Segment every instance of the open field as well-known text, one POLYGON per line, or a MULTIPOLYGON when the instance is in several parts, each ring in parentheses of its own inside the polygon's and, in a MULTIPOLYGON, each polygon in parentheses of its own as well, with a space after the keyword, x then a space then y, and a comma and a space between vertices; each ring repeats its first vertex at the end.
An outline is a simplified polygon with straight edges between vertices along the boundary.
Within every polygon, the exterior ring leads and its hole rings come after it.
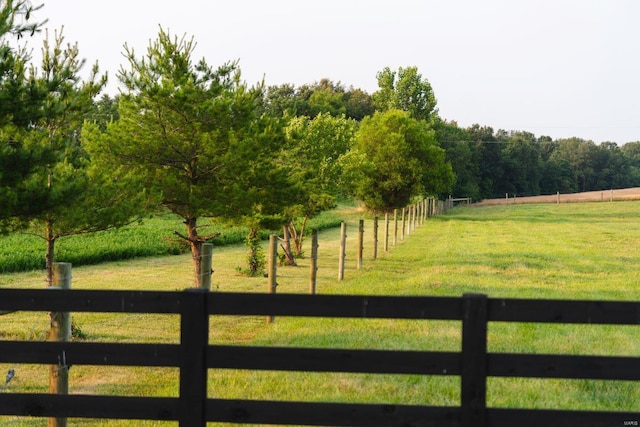
MULTIPOLYGON (((366 220, 364 270, 356 271, 355 248, 358 212, 342 212, 349 223, 346 280, 337 282, 338 229, 320 232, 318 290, 320 294, 457 295, 479 291, 493 297, 640 300, 640 205, 636 202, 553 204, 456 208, 446 215, 430 219, 386 254, 379 248, 379 259, 372 261, 371 220, 366 220)), ((377 348, 460 351, 460 322, 430 321, 310 319, 279 318, 270 326, 261 318, 216 316, 211 319, 211 343, 224 343, 337 348, 377 348)), ((288 400, 317 400, 442 405, 459 405, 458 378, 396 375, 282 373, 222 370, 209 373, 209 393, 210 397, 288 400)), ((620 381, 506 379, 491 379, 488 390, 488 406, 499 407, 552 408, 640 411, 640 383, 620 381)), ((489 324, 489 351, 636 356, 640 355, 639 327, 521 324, 511 325, 489 324)), ((191 285, 190 255, 180 255, 74 268, 73 288, 177 290, 191 285)), ((169 369, 113 368, 74 366, 71 370, 71 393, 177 396, 177 371, 169 369)), ((88 340, 107 341, 178 342, 178 319, 171 316, 99 314, 75 314, 74 321, 88 340)), ((243 246, 215 248, 213 285, 217 292, 243 291, 266 292, 266 279, 241 277, 235 270, 245 250, 243 246)), ((49 321, 46 313, 18 313, 1 317, 0 335, 5 339, 43 339, 49 321)), ((46 392, 48 369, 43 366, 18 365, 10 389, 15 392, 46 392)), ((298 267, 279 268, 278 292, 308 292, 309 260, 301 259, 298 267)), ((0 286, 24 288, 43 287, 43 272, 0 274, 0 286)), ((176 424, 158 422, 70 420, 72 426, 167 426, 176 424)), ((46 420, 0 417, 2 426, 42 426, 46 420)), ((11 367, 0 365, 0 373, 11 367)))

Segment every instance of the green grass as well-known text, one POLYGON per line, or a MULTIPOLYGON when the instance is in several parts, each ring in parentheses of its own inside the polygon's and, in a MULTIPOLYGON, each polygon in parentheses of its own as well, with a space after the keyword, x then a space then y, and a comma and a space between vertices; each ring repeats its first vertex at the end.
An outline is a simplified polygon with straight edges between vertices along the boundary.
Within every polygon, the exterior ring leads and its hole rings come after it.
MULTIPOLYGON (((459 296, 469 292, 481 292, 493 297, 548 298, 640 301, 640 205, 636 202, 504 206, 477 208, 456 208, 448 214, 429 220, 384 254, 381 239, 378 260, 372 260, 371 218, 366 221, 364 270, 356 270, 355 251, 359 213, 345 208, 337 214, 348 221, 347 263, 344 282, 337 281, 339 231, 334 228, 320 232, 318 293, 335 294, 421 295, 459 296)), ((344 348, 379 348, 448 351, 460 351, 460 322, 432 321, 277 318, 273 325, 265 324, 264 318, 217 316, 211 318, 211 343, 344 348)), ((216 370, 209 373, 209 397, 292 400, 366 402, 441 405, 459 405, 459 378, 394 375, 255 372, 235 370, 216 370)), ((488 406, 626 411, 640 412, 640 385, 636 382, 613 381, 518 379, 491 378, 488 387, 488 406)), ((489 328, 489 352, 511 352, 611 355, 640 356, 639 326, 614 326, 522 324, 491 324, 489 328)), ((191 285, 190 255, 177 255, 73 268, 73 288, 180 290, 191 285)), ((71 392, 131 395, 178 396, 177 370, 171 369, 112 368, 75 366, 71 371, 71 392)), ((98 314, 74 314, 74 320, 91 340, 110 341, 179 342, 177 316, 98 314)), ((241 291, 266 292, 266 279, 241 277, 234 268, 242 262, 245 247, 230 245, 214 249, 214 287, 220 292, 241 291)), ((1 339, 43 339, 49 321, 44 313, 18 313, 2 317, 1 339)), ((47 367, 18 364, 17 375, 8 388, 15 392, 47 391, 47 367)), ((307 293, 309 267, 307 259, 300 259, 298 267, 278 268, 279 292, 307 293)), ((0 274, 0 286, 30 288, 44 286, 42 272, 0 274)), ((176 423, 72 420, 73 426, 170 426, 176 423)), ((2 426, 40 426, 43 420, 0 416, 2 426)), ((0 372, 10 367, 0 365, 0 372)))

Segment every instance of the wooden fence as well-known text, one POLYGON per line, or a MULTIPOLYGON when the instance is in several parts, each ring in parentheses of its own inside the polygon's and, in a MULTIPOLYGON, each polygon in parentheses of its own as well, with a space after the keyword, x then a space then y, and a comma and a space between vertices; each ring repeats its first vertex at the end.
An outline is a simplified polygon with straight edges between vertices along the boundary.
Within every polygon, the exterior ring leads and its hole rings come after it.
POLYGON ((640 325, 640 302, 571 301, 557 300, 496 299, 477 294, 460 297, 412 297, 213 293, 194 289, 181 292, 0 289, 0 311, 24 310, 29 311, 150 313, 179 314, 181 319, 181 344, 139 344, 121 343, 0 341, 0 363, 57 364, 61 358, 74 365, 143 366, 179 367, 179 397, 141 397, 15 393, 0 393, 0 414, 17 416, 173 420, 183 427, 204 427, 207 421, 255 424, 359 426, 539 426, 543 425, 582 426, 613 426, 638 425, 640 412, 617 412, 486 408, 487 377, 527 377, 640 381, 640 357, 624 357, 487 353, 487 322, 526 322, 640 325), (401 351, 352 349, 321 349, 209 345, 209 316, 224 315, 295 316, 318 317, 459 320, 462 325, 462 352, 401 351), (461 405, 452 407, 386 404, 356 404, 213 399, 207 396, 207 369, 236 369, 290 371, 452 375, 461 377, 461 405))

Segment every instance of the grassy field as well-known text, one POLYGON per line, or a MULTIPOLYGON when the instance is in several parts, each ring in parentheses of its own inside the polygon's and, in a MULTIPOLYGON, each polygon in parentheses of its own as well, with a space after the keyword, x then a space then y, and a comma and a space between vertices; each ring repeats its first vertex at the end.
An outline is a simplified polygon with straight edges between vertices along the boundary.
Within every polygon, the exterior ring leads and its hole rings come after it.
MULTIPOLYGON (((640 300, 640 204, 636 202, 602 203, 499 206, 476 208, 457 208, 446 215, 430 219, 385 254, 380 243, 379 258, 373 261, 371 218, 366 219, 364 270, 357 271, 355 257, 359 212, 347 209, 337 213, 348 221, 347 266, 344 282, 337 282, 339 229, 320 232, 318 292, 332 294, 441 295, 458 296, 468 292, 481 292, 493 297, 640 300)), ((211 319, 211 343, 350 348, 379 348, 460 351, 460 322, 278 318, 273 325, 265 324, 264 318, 218 316, 211 319)), ((459 405, 459 377, 390 375, 288 373, 223 370, 210 372, 209 397, 290 400, 367 402, 442 405, 459 405)), ((584 409, 640 412, 640 383, 617 381, 511 379, 489 379, 488 406, 496 407, 584 409)), ((639 327, 519 324, 511 325, 489 324, 489 351, 640 356, 639 327)), ((137 289, 176 290, 191 286, 190 255, 177 255, 73 268, 73 287, 77 289, 137 289)), ((176 396, 178 391, 178 372, 173 369, 112 368, 74 366, 71 371, 71 393, 176 396)), ((178 342, 178 319, 173 316, 98 314, 76 314, 73 321, 90 340, 140 342, 178 342)), ((243 245, 215 248, 213 285, 218 292, 241 291, 266 292, 266 279, 242 277, 235 271, 245 253, 243 245)), ((0 336, 4 339, 43 339, 49 320, 45 314, 18 313, 2 317, 0 336)), ((14 392, 47 392, 47 366, 18 365, 9 389, 14 392)), ((308 292, 309 260, 301 259, 297 267, 279 267, 278 292, 308 292)), ((0 274, 1 287, 37 288, 43 286, 43 272, 0 274)), ((117 421, 70 420, 70 426, 170 426, 176 423, 117 421)), ((46 420, 0 417, 2 426, 45 426, 46 420)), ((0 365, 0 372, 13 367, 0 365)))

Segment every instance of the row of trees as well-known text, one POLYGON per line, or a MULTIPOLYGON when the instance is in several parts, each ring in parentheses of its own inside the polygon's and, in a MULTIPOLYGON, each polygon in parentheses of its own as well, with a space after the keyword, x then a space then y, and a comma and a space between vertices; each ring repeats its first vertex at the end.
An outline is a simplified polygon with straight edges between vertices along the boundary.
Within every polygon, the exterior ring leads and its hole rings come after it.
MULTIPOLYGON (((186 228, 174 234, 191 247, 196 282, 199 278, 202 244, 212 237, 206 233, 206 218, 243 224, 249 228, 249 273, 260 273, 261 264, 257 237, 259 228, 285 226, 298 240, 295 246, 300 252, 305 220, 333 206, 338 196, 357 197, 373 210, 383 211, 407 205, 412 197, 448 190, 455 179, 442 149, 438 147, 428 116, 416 117, 400 108, 401 97, 395 96, 395 72, 386 69, 386 84, 381 89, 382 108, 372 109, 376 97, 326 81, 288 93, 287 87, 267 88, 262 84, 247 86, 235 61, 213 68, 204 59, 193 62, 194 40, 173 36, 161 28, 143 56, 124 45, 127 64, 117 73, 122 89, 119 96, 96 99, 107 81, 95 64, 87 80, 80 77, 84 62, 79 56, 77 45, 65 44, 61 31, 45 41, 40 68, 32 64, 26 49, 13 48, 8 39, 39 30, 39 23, 26 25, 34 11, 28 1, 2 0, 0 94, 4 111, 0 125, 0 198, 2 229, 34 233, 46 242, 48 279, 50 283, 56 243, 62 237, 120 226, 157 211, 168 211, 182 218, 186 228)), ((412 91, 430 90, 425 99, 434 101, 430 85, 412 68, 410 72, 417 85, 412 91)), ((434 111, 434 102, 425 113, 434 111)))
POLYGON ((523 196, 590 191, 640 186, 640 142, 629 142, 621 146, 612 142, 596 144, 592 141, 576 138, 553 140, 549 137, 537 137, 530 132, 501 130, 494 132, 492 128, 475 125, 466 129, 461 129, 454 123, 439 121, 435 127, 441 146, 446 150, 448 159, 456 172, 457 180, 453 190, 454 194, 468 196, 476 199, 503 197, 507 193, 523 196))
POLYGON ((325 79, 310 85, 250 86, 243 81, 237 61, 211 67, 205 60, 193 61, 194 39, 176 37, 161 28, 143 55, 124 45, 125 64, 117 75, 122 91, 117 97, 99 96, 107 80, 95 64, 86 80, 79 77, 84 64, 75 45, 65 44, 61 32, 45 40, 40 67, 34 66, 26 48, 13 47, 10 40, 19 40, 39 29, 40 23, 30 23, 34 10, 27 0, 0 0, 0 228, 37 234, 46 244, 48 281, 51 277, 56 241, 65 236, 118 227, 157 212, 172 212, 183 220, 185 228, 174 233, 191 248, 196 282, 199 278, 202 244, 213 237, 205 231, 209 219, 247 225, 249 250, 247 272, 260 275, 264 262, 257 236, 260 228, 284 227, 284 235, 293 236, 294 245, 285 256, 291 262, 300 255, 306 220, 335 205, 337 197, 356 197, 370 210, 382 213, 410 204, 412 198, 451 194, 479 199, 512 193, 528 195, 636 185, 640 163, 640 145, 595 144, 579 140, 554 141, 524 132, 497 131, 476 125, 465 130, 439 117, 433 88, 415 67, 382 70, 377 74, 379 90, 372 94, 325 79))

